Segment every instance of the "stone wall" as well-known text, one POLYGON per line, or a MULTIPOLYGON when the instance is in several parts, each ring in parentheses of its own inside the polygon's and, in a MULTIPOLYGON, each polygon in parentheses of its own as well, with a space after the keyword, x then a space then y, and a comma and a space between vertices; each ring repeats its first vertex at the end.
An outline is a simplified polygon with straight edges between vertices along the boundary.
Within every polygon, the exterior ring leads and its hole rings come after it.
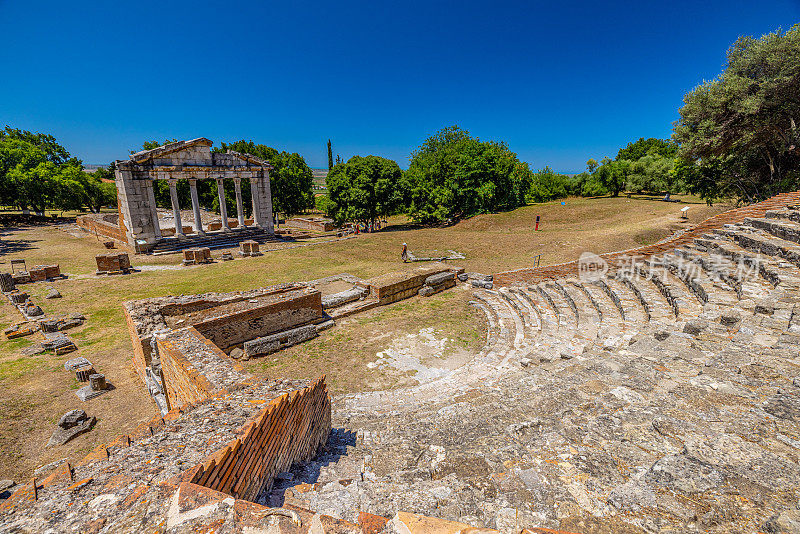
POLYGON ((147 385, 149 375, 160 376, 168 407, 174 408, 226 389, 242 379, 241 367, 221 350, 255 338, 322 321, 325 316, 322 307, 320 291, 301 284, 282 284, 275 286, 243 292, 164 297, 125 302, 123 307, 133 347, 133 365, 143 382, 147 385), (152 354, 154 336, 158 357, 152 354))
POLYGON ((331 402, 323 377, 307 388, 284 395, 274 400, 243 428, 242 434, 208 457, 184 478, 193 483, 246 500, 254 501, 262 491, 268 491, 276 474, 287 471, 294 463, 309 460, 326 441, 331 429, 331 402))
POLYGON ((242 367, 194 329, 190 328, 156 337, 163 382, 169 409, 179 408, 184 405, 198 402, 215 394, 226 391, 245 378, 242 367))
POLYGON ((401 271, 391 272, 365 281, 370 290, 370 296, 377 299, 381 305, 392 303, 416 295, 419 290, 425 283, 426 278, 433 275, 450 271, 456 274, 463 272, 463 268, 459 268, 439 262, 429 264, 411 268, 401 271))
POLYGON ((321 218, 312 218, 294 217, 296 218, 288 219, 285 223, 287 227, 298 228, 309 230, 329 232, 335 229, 335 226, 332 220, 321 218))
POLYGON ((287 298, 261 306, 194 324, 196 329, 222 349, 226 349, 252 339, 283 331, 320 320, 324 317, 320 291, 310 290, 299 294, 287 295, 287 298))
POLYGON ((88 232, 110 238, 123 244, 127 245, 127 241, 123 230, 116 224, 111 223, 105 220, 105 217, 97 214, 89 214, 76 217, 76 224, 88 232))

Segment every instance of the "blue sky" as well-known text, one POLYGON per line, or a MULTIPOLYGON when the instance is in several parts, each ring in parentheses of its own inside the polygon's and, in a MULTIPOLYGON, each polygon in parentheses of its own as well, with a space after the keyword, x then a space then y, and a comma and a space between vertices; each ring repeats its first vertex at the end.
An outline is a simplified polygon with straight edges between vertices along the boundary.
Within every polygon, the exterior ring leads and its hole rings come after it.
POLYGON ((85 163, 103 163, 123 157, 149 139, 210 137, 215 143, 243 138, 303 154, 310 166, 326 167, 326 139, 331 138, 335 152, 343 157, 373 154, 395 159, 405 169, 410 152, 438 129, 456 123, 483 140, 502 140, 536 169, 548 165, 561 172, 580 172, 589 157, 614 156, 619 147, 641 136, 668 137, 685 92, 722 71, 726 49, 740 35, 759 35, 800 22, 800 1, 551 2, 203 2, 32 2, 28 0, 0 0, 0 124, 50 133, 85 163))

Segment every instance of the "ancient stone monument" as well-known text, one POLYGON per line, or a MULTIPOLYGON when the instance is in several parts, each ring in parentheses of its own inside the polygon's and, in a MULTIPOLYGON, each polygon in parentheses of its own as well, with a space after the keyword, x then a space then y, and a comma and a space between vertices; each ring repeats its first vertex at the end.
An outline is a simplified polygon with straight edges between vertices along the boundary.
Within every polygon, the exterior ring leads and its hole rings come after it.
POLYGON ((196 184, 198 180, 216 180, 221 209, 221 230, 215 234, 220 237, 233 231, 228 221, 223 180, 232 178, 235 186, 238 222, 237 231, 241 232, 245 225, 241 185, 241 179, 249 179, 253 210, 253 229, 268 234, 274 234, 269 174, 272 167, 268 162, 249 155, 230 151, 226 153, 212 153, 210 149, 212 142, 204 137, 192 140, 176 142, 151 150, 142 151, 131 155, 129 160, 117 160, 115 173, 119 208, 119 236, 137 251, 145 251, 166 239, 182 240, 187 238, 181 218, 177 189, 177 181, 184 178, 189 181, 194 219, 194 238, 200 238, 208 236, 202 224, 196 184), (175 225, 175 237, 165 237, 162 233, 158 219, 153 184, 155 180, 166 180, 169 185, 175 225))

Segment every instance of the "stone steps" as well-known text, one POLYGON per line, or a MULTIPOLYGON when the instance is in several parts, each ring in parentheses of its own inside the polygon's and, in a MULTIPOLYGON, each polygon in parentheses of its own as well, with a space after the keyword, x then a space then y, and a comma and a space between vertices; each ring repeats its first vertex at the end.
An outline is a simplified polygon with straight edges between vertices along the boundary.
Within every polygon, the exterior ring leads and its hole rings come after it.
POLYGON ((237 246, 241 241, 254 240, 262 244, 269 242, 284 242, 282 238, 263 230, 246 228, 247 229, 235 229, 230 232, 208 233, 204 236, 189 236, 185 238, 169 237, 164 238, 151 248, 150 253, 156 255, 178 252, 187 248, 199 247, 218 248, 229 248, 237 246))
POLYGON ((642 527, 646 516, 655 528, 678 531, 717 510, 701 529, 747 532, 798 500, 800 483, 800 471, 795 458, 800 436, 796 401, 797 347, 800 342, 800 267, 786 259, 793 243, 739 221, 723 229, 710 226, 678 246, 663 250, 660 264, 615 273, 596 282, 565 278, 475 292, 475 303, 485 311, 490 326, 485 348, 460 369, 432 382, 400 390, 347 395, 335 401, 334 425, 356 435, 355 444, 342 446, 338 435, 313 477, 286 490, 286 502, 353 520, 358 510, 388 516, 397 508, 514 533, 527 526, 559 528, 562 515, 552 503, 565 503, 612 531, 624 530, 616 520, 642 527), (735 496, 725 485, 737 480, 735 496))

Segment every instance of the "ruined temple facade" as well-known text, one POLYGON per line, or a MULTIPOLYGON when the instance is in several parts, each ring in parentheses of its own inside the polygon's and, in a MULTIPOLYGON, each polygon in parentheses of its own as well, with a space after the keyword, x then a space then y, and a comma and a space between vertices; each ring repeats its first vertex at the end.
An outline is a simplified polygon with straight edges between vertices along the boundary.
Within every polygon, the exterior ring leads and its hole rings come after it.
POLYGON ((211 153, 212 141, 204 137, 192 140, 176 142, 151 150, 142 151, 131 155, 129 160, 115 161, 115 176, 118 195, 120 232, 129 246, 138 251, 146 251, 167 240, 180 240, 225 238, 235 231, 252 238, 253 233, 274 234, 269 172, 273 167, 267 162, 253 156, 235 152, 211 153), (221 210, 221 225, 218 231, 210 231, 203 227, 197 191, 197 180, 216 180, 221 210), (166 180, 169 184, 175 227, 174 236, 165 236, 159 223, 154 192, 154 180, 166 180), (186 178, 190 186, 193 215, 193 231, 189 236, 182 222, 177 192, 177 181, 186 178), (238 220, 234 231, 228 219, 223 183, 224 179, 234 179, 238 220), (249 179, 253 210, 252 221, 246 221, 244 216, 241 179, 249 179))

